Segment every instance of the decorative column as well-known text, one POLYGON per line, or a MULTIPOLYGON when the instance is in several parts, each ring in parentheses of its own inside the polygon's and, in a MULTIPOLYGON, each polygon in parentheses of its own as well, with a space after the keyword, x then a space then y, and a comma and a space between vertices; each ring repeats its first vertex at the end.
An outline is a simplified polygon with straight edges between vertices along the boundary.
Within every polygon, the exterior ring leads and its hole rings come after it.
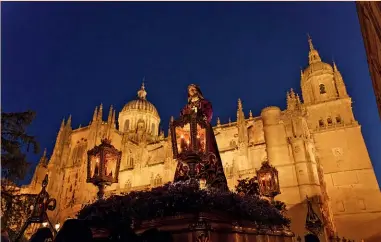
POLYGON ((268 158, 272 165, 279 166, 277 165, 292 164, 291 160, 288 154, 289 154, 288 143, 285 128, 283 123, 281 120, 281 111, 278 107, 272 106, 266 108, 262 110, 261 115, 263 122, 263 127, 266 144, 266 147, 268 158))

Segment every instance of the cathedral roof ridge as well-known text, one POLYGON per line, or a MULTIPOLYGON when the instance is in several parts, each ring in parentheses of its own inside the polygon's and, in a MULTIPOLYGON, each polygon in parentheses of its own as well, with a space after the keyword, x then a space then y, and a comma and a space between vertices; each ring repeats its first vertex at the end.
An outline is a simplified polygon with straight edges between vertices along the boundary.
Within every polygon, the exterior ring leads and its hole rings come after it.
POLYGON ((72 130, 73 134, 75 132, 82 131, 82 130, 90 128, 90 125, 85 126, 79 127, 77 128, 72 130))

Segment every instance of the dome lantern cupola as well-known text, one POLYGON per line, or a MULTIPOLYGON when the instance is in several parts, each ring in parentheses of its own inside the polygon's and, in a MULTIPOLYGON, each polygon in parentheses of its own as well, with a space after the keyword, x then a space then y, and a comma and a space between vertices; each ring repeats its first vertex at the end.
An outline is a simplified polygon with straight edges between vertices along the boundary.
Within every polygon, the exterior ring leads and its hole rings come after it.
POLYGON ((145 101, 147 94, 147 92, 145 90, 144 82, 143 80, 141 87, 141 89, 137 92, 138 94, 138 96, 140 99, 144 99, 145 101))
POLYGON ((310 47, 309 56, 309 63, 310 65, 317 62, 321 62, 321 60, 320 56, 318 52, 314 47, 310 35, 308 35, 309 49, 310 47))

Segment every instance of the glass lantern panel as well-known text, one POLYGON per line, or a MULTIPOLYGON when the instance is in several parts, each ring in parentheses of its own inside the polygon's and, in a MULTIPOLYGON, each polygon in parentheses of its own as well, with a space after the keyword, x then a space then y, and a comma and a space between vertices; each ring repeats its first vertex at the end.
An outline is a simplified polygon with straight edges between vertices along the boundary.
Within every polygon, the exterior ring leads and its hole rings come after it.
POLYGON ((104 174, 109 177, 113 179, 116 173, 115 171, 116 167, 117 159, 117 155, 114 154, 110 152, 106 152, 105 157, 105 161, 104 159, 105 164, 104 165, 104 174))
POLYGON ((90 176, 93 178, 100 175, 100 156, 98 155, 94 156, 91 156, 90 161, 90 176))
POLYGON ((275 187, 274 181, 273 178, 272 180, 273 176, 272 172, 268 172, 267 174, 267 178, 269 190, 270 188, 272 192, 273 191, 275 187))
POLYGON ((261 173, 259 174, 258 175, 258 180, 260 184, 261 191, 263 194, 267 194, 270 188, 270 182, 271 182, 268 175, 270 174, 266 173, 261 173))
POLYGON ((190 140, 191 142, 190 131, 190 126, 191 125, 187 124, 182 128, 183 127, 176 127, 176 140, 178 152, 180 154, 185 151, 189 151, 191 149, 191 145, 190 140))
POLYGON ((274 177, 274 182, 275 184, 273 185, 277 187, 279 185, 278 176, 278 175, 274 173, 273 175, 274 177))
POLYGON ((198 151, 204 153, 206 150, 206 129, 201 127, 198 123, 197 125, 197 143, 198 151))

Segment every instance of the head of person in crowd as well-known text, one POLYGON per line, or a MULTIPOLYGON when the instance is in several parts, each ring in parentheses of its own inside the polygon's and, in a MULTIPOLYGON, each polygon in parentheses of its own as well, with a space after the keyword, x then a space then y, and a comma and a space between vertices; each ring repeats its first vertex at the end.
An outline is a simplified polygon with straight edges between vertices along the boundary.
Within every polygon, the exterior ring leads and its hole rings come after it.
POLYGON ((84 221, 76 219, 69 219, 64 222, 64 223, 62 227, 58 233, 55 239, 55 242, 91 242, 93 238, 91 230, 86 224, 84 221))
POLYGON ((53 240, 53 234, 51 230, 49 228, 45 227, 37 230, 36 233, 33 234, 30 239, 29 242, 52 242, 53 240))

